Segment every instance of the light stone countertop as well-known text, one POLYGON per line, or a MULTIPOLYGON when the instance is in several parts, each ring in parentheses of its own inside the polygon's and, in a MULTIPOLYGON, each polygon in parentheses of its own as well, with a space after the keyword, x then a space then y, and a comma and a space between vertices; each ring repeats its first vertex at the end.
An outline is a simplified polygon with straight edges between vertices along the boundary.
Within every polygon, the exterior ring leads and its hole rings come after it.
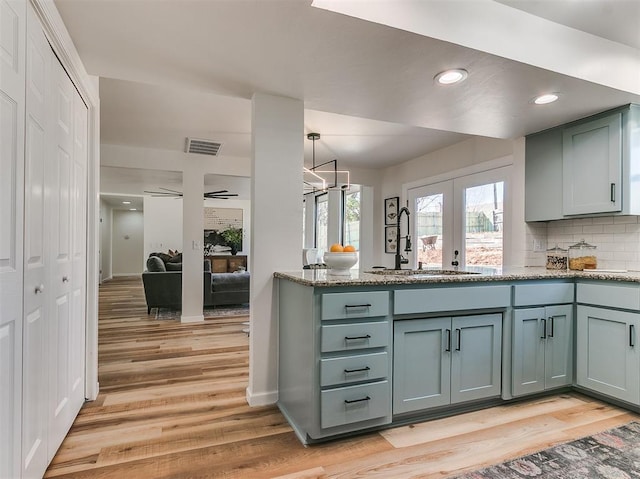
POLYGON ((588 279, 640 283, 640 271, 618 272, 597 271, 589 272, 548 270, 540 267, 522 267, 518 268, 505 268, 500 272, 496 272, 473 274, 434 274, 428 270, 421 271, 416 274, 397 274, 392 270, 385 270, 385 274, 375 274, 365 271, 351 270, 348 275, 333 275, 331 269, 315 269, 286 272, 275 272, 273 277, 292 281, 306 286, 321 287, 397 285, 418 284, 483 282, 556 279, 588 279))

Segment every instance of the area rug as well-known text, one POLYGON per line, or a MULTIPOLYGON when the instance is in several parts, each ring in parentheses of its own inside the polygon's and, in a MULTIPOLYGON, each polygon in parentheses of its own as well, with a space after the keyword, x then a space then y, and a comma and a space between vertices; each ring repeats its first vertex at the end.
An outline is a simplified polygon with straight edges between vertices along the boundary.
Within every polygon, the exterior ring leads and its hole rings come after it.
POLYGON ((551 479, 628 479, 640 477, 640 423, 632 422, 623 426, 557 446, 477 471, 458 476, 454 479, 521 479, 528 478, 551 479))
MULTIPOLYGON (((204 308, 204 318, 207 319, 220 317, 241 316, 249 315, 249 304, 242 304, 238 305, 221 306, 212 308, 204 308)), ((181 311, 167 308, 156 308, 155 319, 162 320, 180 320, 181 311)))

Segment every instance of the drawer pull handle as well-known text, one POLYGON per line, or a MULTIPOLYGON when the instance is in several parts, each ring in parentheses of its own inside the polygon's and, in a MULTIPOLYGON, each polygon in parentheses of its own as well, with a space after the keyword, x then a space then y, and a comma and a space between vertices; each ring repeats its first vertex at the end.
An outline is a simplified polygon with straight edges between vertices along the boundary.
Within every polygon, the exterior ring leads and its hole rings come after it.
POLYGON ((552 316, 548 318, 548 319, 550 327, 550 331, 548 337, 553 338, 554 336, 554 317, 552 316))
POLYGON ((362 304, 350 305, 348 304, 344 306, 346 308, 344 309, 355 308, 360 308, 358 309, 365 308, 369 308, 373 305, 369 304, 362 304))
POLYGON ((547 334, 546 330, 547 326, 546 319, 544 318, 541 319, 542 324, 542 328, 543 332, 541 337, 539 338, 541 339, 545 339, 547 338, 547 334))
POLYGON ((457 344, 456 351, 460 351, 461 349, 461 329, 456 329, 457 340, 457 344))
POLYGON ((634 339, 635 333, 635 328, 633 324, 630 324, 629 327, 629 345, 630 347, 634 347, 635 345, 634 339))
POLYGON ((367 334, 368 335, 361 336, 349 337, 345 337, 345 341, 354 340, 367 340, 371 338, 371 336, 367 334))
POLYGON ((371 400, 372 399, 368 396, 366 396, 366 397, 358 399, 350 400, 344 400, 345 405, 346 404, 350 404, 367 401, 371 400))
POLYGON ((370 369, 370 367, 366 366, 366 367, 355 369, 344 369, 344 373, 347 374, 352 373, 369 371, 370 369))

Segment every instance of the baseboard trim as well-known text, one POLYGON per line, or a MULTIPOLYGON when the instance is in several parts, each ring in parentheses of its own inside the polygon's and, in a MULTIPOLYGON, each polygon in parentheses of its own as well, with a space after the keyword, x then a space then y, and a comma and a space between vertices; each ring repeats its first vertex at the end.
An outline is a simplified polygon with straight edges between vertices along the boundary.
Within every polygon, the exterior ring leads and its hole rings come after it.
POLYGON ((204 320, 204 316, 205 315, 201 314, 199 315, 189 316, 181 315, 180 320, 181 323, 188 323, 203 322, 204 320))
POLYGON ((276 391, 267 392, 256 394, 252 393, 249 387, 247 387, 246 392, 246 396, 247 402, 251 407, 255 407, 271 405, 276 404, 278 399, 278 392, 276 391))

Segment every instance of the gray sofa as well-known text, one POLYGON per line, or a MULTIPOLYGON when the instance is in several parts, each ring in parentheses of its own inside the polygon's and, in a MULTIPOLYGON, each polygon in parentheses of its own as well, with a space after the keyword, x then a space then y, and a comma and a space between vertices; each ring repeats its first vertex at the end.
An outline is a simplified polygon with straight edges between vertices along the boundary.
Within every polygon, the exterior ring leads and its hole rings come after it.
MULTIPOLYGON (((150 314, 152 308, 165 307, 163 308, 181 309, 182 301, 182 270, 169 270, 166 263, 156 256, 150 256, 147 262, 147 269, 142 275, 148 314, 150 314)), ((205 260, 203 275, 203 307, 212 307, 222 305, 241 304, 249 302, 249 290, 250 276, 249 272, 241 273, 212 273, 210 260, 205 260)), ((174 265, 181 264, 173 262, 174 265)), ((177 265, 172 267, 177 269, 177 265)))

